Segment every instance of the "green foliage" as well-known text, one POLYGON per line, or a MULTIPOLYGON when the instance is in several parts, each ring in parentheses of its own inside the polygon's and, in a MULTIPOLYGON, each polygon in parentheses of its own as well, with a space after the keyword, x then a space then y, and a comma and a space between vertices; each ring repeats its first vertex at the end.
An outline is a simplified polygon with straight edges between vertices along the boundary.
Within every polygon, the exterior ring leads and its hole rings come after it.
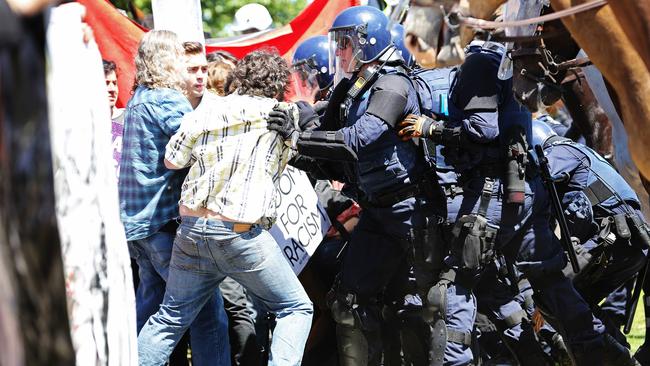
MULTIPOLYGON (((211 37, 223 37, 233 35, 226 32, 225 27, 233 21, 235 12, 242 6, 254 2, 261 4, 267 7, 274 21, 274 25, 278 27, 286 24, 294 18, 307 4, 307 0, 259 0, 255 1, 249 0, 201 0, 203 15, 204 31, 209 33, 211 37)), ((151 14, 151 0, 133 0, 136 6, 142 10, 147 14, 151 14)), ((121 4, 126 4, 129 0, 111 0, 117 7, 126 8, 121 4)))

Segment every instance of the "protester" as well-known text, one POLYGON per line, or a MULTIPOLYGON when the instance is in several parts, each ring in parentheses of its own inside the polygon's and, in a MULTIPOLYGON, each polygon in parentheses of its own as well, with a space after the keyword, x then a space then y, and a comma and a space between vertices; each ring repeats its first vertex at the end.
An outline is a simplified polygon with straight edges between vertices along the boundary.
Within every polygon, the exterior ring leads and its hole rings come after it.
POLYGON ((103 65, 109 103, 112 123, 111 129, 112 133, 112 137, 113 157, 115 165, 116 174, 119 178, 119 166, 122 148, 122 141, 124 125, 124 108, 119 108, 115 105, 118 99, 119 90, 117 82, 116 65, 113 61, 103 60, 103 65))
MULTIPOLYGON (((226 277, 219 286, 223 297, 225 310, 228 316, 231 353, 231 363, 236 366, 245 365, 257 366, 260 362, 260 350, 257 344, 256 336, 255 323, 244 288, 230 277, 226 277)), ((201 43, 191 42, 185 42, 184 46, 188 60, 187 73, 191 80, 185 82, 189 92, 197 96, 196 86, 200 81, 205 83, 207 90, 202 99, 200 106, 209 105, 209 100, 215 99, 215 95, 225 96, 224 86, 227 78, 235 67, 235 63, 220 53, 213 53, 205 71, 204 70, 207 61, 201 43)))
POLYGON ((308 297, 274 240, 264 227, 274 216, 274 193, 281 173, 293 151, 282 142, 278 135, 266 129, 268 114, 275 107, 287 110, 297 119, 295 106, 277 103, 285 93, 289 71, 286 62, 276 54, 255 50, 239 62, 228 84, 233 93, 221 99, 214 99, 205 109, 189 114, 184 118, 180 129, 168 143, 165 158, 167 167, 175 170, 190 166, 179 203, 182 220, 171 261, 169 281, 164 301, 159 311, 149 319, 139 336, 139 352, 141 365, 162 365, 182 333, 196 317, 199 310, 209 299, 212 292, 226 276, 232 277, 266 305, 276 315, 277 323, 273 335, 269 365, 299 365, 309 330, 313 309, 308 297))
POLYGON ((225 86, 226 81, 228 77, 235 67, 235 64, 225 59, 220 58, 217 60, 208 62, 208 79, 207 88, 212 92, 216 93, 217 95, 224 96, 226 95, 225 86))
MULTIPOLYGON (((136 82, 134 92, 126 107, 119 190, 121 214, 131 255, 138 262, 140 282, 136 294, 137 322, 139 331, 152 313, 157 311, 164 295, 178 212, 177 204, 180 194, 180 186, 186 172, 168 171, 163 162, 165 144, 177 130, 183 115, 193 110, 187 98, 182 94, 183 86, 181 57, 183 53, 183 47, 174 32, 153 30, 147 33, 141 40, 135 60, 136 68, 136 82)), ((219 292, 216 288, 209 296, 196 321, 190 328, 193 360, 195 365, 215 365, 228 363, 226 314, 223 309, 223 303, 219 292)))

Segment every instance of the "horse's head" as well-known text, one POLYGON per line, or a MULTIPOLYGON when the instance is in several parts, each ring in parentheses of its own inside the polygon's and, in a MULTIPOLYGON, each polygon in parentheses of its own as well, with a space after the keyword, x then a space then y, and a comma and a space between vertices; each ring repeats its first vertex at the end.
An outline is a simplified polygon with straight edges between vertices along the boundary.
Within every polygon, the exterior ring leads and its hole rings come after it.
POLYGON ((473 39, 473 30, 463 26, 459 26, 453 18, 453 14, 459 13, 480 18, 490 18, 498 7, 505 0, 402 0, 409 3, 408 13, 404 22, 405 32, 405 44, 418 63, 425 68, 430 68, 450 66, 462 63, 465 57, 463 49, 473 39))
POLYGON ((566 34, 566 30, 560 21, 553 21, 545 24, 543 29, 538 28, 537 35, 548 35, 552 37, 522 42, 516 42, 510 54, 513 62, 513 90, 517 99, 533 113, 553 104, 562 97, 562 83, 567 74, 568 68, 563 62, 573 59, 579 51, 577 44, 566 34))
POLYGON ((456 0, 411 0, 404 23, 405 31, 405 44, 407 48, 421 66, 428 68, 440 67, 458 64, 464 60, 464 54, 457 28, 450 26, 445 17, 459 6, 456 0))

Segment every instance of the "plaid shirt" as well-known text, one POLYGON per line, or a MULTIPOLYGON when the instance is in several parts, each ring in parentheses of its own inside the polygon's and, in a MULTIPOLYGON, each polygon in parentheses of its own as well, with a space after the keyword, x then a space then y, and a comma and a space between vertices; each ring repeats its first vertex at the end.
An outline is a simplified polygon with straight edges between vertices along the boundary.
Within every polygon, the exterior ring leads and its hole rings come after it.
MULTIPOLYGON (((289 159, 293 156, 293 151, 283 143, 282 139, 276 132, 268 131, 266 119, 269 113, 278 103, 275 99, 232 94, 222 98, 208 92, 198 109, 185 116, 179 130, 170 140, 166 149, 166 160, 179 167, 191 166, 182 188, 180 204, 192 209, 206 208, 238 222, 252 223, 275 217, 275 206, 274 201, 276 184, 289 159)), ((294 104, 279 103, 293 112, 295 122, 298 118, 298 111, 294 104)))
POLYGON ((119 190, 121 217, 129 241, 145 238, 155 233, 165 224, 179 215, 177 203, 180 196, 180 188, 186 171, 170 171, 164 165, 164 153, 166 144, 179 127, 183 115, 192 111, 191 105, 183 94, 175 90, 163 88, 159 89, 150 89, 139 85, 128 103, 125 112, 125 122, 123 140, 123 147, 120 165, 119 190))

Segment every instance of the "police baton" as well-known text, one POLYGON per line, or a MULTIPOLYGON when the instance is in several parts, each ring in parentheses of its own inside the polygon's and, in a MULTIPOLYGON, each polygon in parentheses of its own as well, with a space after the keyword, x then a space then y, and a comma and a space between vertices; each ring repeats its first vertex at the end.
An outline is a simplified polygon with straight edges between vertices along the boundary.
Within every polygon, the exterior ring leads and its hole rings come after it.
POLYGON ((626 318, 626 323, 624 327, 623 332, 627 335, 631 330, 637 306, 648 270, 648 261, 646 258, 646 264, 642 270, 637 274, 636 279, 634 284, 632 296, 628 298, 628 301, 626 305, 626 310, 625 314, 626 318))
MULTIPOLYGON (((637 306, 646 277, 648 274, 650 262, 649 258, 650 256, 650 250, 646 258, 646 263, 643 269, 637 274, 632 294, 626 305, 626 323, 623 332, 628 335, 631 330, 633 321, 637 306)), ((646 225, 641 218, 636 213, 631 216, 633 223, 634 232, 639 240, 643 243, 646 248, 650 248, 650 237, 647 230, 646 225)))
POLYGON ((576 254, 572 243, 567 223, 563 211, 555 183, 567 179, 566 174, 556 178, 551 176, 548 164, 548 160, 545 156, 541 145, 535 145, 535 151, 538 159, 541 176, 544 183, 549 193, 554 213, 560 227, 561 238, 561 242, 568 255, 574 273, 578 273, 580 269, 576 254))

